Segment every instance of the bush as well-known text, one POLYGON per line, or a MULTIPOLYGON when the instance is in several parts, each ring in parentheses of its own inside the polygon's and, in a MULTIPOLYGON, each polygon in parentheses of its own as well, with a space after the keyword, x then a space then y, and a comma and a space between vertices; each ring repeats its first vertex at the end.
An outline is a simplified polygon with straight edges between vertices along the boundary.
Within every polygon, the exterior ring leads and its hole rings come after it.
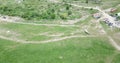
POLYGON ((44 4, 43 2, 45 1, 40 2, 42 1, 40 0, 41 1, 35 0, 38 4, 34 4, 32 1, 32 3, 26 0, 27 1, 23 1, 23 3, 19 5, 17 4, 13 4, 15 3, 9 4, 9 3, 5 5, 2 5, 1 3, 0 10, 1 8, 0 13, 2 14, 12 16, 19 16, 25 19, 29 20, 36 19, 34 20, 47 19, 57 19, 59 17, 62 19, 67 19, 68 16, 72 14, 72 11, 70 11, 71 6, 67 4, 57 5, 59 4, 51 3, 47 3, 45 2, 44 4), (60 12, 59 11, 60 9, 64 9, 62 8, 66 9, 60 12), (43 5, 41 4, 43 3, 43 5), (41 5, 38 5, 39 4, 41 5))

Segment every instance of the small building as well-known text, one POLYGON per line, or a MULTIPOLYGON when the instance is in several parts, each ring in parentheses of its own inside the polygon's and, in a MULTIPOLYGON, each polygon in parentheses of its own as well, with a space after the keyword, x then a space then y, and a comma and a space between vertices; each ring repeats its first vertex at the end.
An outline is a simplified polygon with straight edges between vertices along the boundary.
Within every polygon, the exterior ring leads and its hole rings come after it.
POLYGON ((100 13, 96 13, 92 15, 94 16, 93 17, 97 19, 99 19, 102 15, 100 13))

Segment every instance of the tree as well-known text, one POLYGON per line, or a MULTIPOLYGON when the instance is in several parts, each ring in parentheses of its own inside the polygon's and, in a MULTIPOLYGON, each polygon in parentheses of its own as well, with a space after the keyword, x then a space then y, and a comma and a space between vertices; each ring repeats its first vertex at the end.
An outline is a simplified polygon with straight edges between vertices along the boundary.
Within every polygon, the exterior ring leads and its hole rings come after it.
POLYGON ((88 0, 86 0, 86 3, 88 3, 88 0))
POLYGON ((86 3, 90 3, 88 2, 91 1, 97 4, 101 3, 103 1, 101 0, 86 0, 86 3))
POLYGON ((94 3, 99 4, 103 1, 101 0, 92 0, 94 3))

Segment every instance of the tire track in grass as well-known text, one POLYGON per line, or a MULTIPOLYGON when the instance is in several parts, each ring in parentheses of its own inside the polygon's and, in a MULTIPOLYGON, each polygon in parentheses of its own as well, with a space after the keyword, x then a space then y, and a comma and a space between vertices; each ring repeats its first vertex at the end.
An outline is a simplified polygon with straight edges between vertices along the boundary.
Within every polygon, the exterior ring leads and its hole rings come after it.
POLYGON ((75 38, 79 37, 83 38, 88 37, 97 37, 93 35, 88 35, 84 36, 83 34, 83 36, 77 35, 74 36, 68 36, 55 39, 46 40, 42 41, 28 41, 16 39, 6 37, 2 36, 0 36, 1 40, 2 39, 8 40, 20 43, 29 44, 34 44, 47 43, 60 41, 67 39, 75 38))
POLYGON ((110 36, 108 36, 108 38, 111 43, 116 49, 120 51, 120 47, 114 39, 110 36))
MULTIPOLYGON (((83 36, 78 36, 80 35, 76 36, 78 35, 74 36, 68 36, 60 38, 48 40, 43 41, 39 42, 33 42, 36 43, 47 43, 60 41, 73 38, 82 37, 80 38, 91 37, 97 37, 93 35, 83 36)), ((29 43, 30 43, 30 42, 29 41, 29 43)))

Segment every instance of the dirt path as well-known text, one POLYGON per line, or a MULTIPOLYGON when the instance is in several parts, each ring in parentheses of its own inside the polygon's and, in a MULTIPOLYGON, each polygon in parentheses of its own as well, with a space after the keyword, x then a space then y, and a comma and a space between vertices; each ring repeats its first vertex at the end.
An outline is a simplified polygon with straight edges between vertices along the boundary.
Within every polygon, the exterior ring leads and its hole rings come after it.
POLYGON ((15 22, 23 21, 25 19, 19 18, 21 17, 16 17, 3 15, 0 14, 0 21, 4 21, 15 22))
POLYGON ((62 24, 67 24, 72 25, 79 22, 80 21, 84 20, 89 17, 89 15, 85 15, 87 16, 84 16, 79 19, 69 20, 66 22, 59 22, 62 24))
POLYGON ((106 34, 111 44, 119 51, 120 51, 120 47, 114 39, 110 36, 109 36, 102 26, 101 24, 99 25, 97 25, 101 27, 101 31, 105 32, 103 33, 106 34))
POLYGON ((115 18, 110 16, 110 15, 105 12, 105 10, 101 10, 98 6, 94 7, 92 7, 80 6, 75 4, 67 3, 70 5, 77 7, 90 9, 93 8, 91 9, 97 10, 103 14, 101 15, 105 16, 103 17, 106 18, 110 21, 109 22, 113 23, 113 26, 120 28, 120 26, 115 24, 115 18))
POLYGON ((77 7, 90 9, 93 8, 91 9, 99 10, 95 7, 89 7, 77 5, 75 4, 67 3, 67 4, 77 7))
POLYGON ((0 36, 1 40, 2 39, 8 40, 20 43, 29 44, 35 44, 39 43, 37 44, 42 43, 47 43, 60 41, 67 39, 75 38, 80 37, 97 37, 93 35, 83 36, 77 35, 75 36, 68 36, 55 39, 53 39, 42 41, 28 41, 16 39, 12 38, 4 37, 5 36, 0 36))
POLYGON ((33 42, 36 43, 45 43, 54 42, 61 41, 67 39, 75 38, 80 37, 95 37, 97 37, 93 35, 93 36, 92 35, 88 36, 81 36, 77 35, 79 36, 75 35, 77 36, 68 36, 60 38, 48 40, 43 41, 39 42, 33 42))
MULTIPOLYGON (((71 27, 69 26, 74 27, 79 27, 79 25, 69 24, 71 25, 67 24, 41 24, 31 23, 19 22, 24 20, 18 17, 5 16, 0 16, 0 21, 2 22, 6 22, 18 24, 22 24, 29 25, 42 26, 54 26, 67 27, 71 27)), ((74 21, 73 19, 72 21, 74 21)), ((81 19, 82 19, 82 18, 81 17, 81 19)), ((77 19, 77 21, 78 21, 78 20, 77 19)), ((76 22, 76 21, 75 20, 75 22, 76 22)))
POLYGON ((120 46, 116 43, 112 37, 108 36, 108 38, 113 46, 118 50, 120 51, 120 46))
POLYGON ((57 0, 49 0, 50 2, 59 3, 59 1, 57 0))
MULTIPOLYGON (((8 22, 10 21, 4 21, 6 22, 18 24, 22 24, 29 25, 42 26, 54 26, 67 27, 79 27, 79 25, 72 25, 60 24, 42 24, 30 23, 18 22, 10 22, 12 21, 8 22)), ((1 20, 1 19, 0 18, 0 20, 1 20)))
MULTIPOLYGON (((108 18, 108 20, 112 23, 113 23, 114 26, 118 27, 120 27, 116 25, 113 17, 112 18, 109 14, 105 13, 105 11, 100 9, 99 7, 87 7, 81 6, 74 4, 68 3, 68 4, 73 6, 78 7, 84 8, 91 9, 91 8, 97 10, 102 13, 102 14, 104 18, 108 18)), ((120 46, 116 43, 118 42, 116 42, 112 39, 113 38, 108 35, 108 37, 111 43, 116 49, 120 51, 120 46)), ((102 24, 98 25, 101 27, 102 31, 104 31, 105 34, 107 34, 107 33, 101 25, 102 24)), ((99 19, 98 21, 100 21, 99 19)))
POLYGON ((61 21, 60 24, 44 24, 30 23, 20 22, 19 18, 20 19, 21 18, 14 17, 16 18, 8 16, 7 17, 7 18, 0 17, 0 21, 2 22, 6 22, 20 24, 30 25, 41 26, 56 26, 67 27, 71 26, 72 27, 79 27, 79 25, 73 25, 76 23, 82 20, 84 20, 90 16, 88 15, 84 16, 79 19, 69 20, 67 22, 61 21))
POLYGON ((116 41, 110 36, 109 36, 100 23, 100 19, 103 19, 101 18, 97 20, 98 22, 98 26, 102 27, 101 28, 101 31, 105 32, 103 33, 106 34, 109 40, 114 47, 119 51, 120 51, 120 46, 116 43, 118 42, 114 42, 116 41))
POLYGON ((15 38, 10 38, 2 36, 0 36, 1 40, 2 39, 8 40, 20 43, 25 43, 27 42, 23 40, 13 39, 15 38))

